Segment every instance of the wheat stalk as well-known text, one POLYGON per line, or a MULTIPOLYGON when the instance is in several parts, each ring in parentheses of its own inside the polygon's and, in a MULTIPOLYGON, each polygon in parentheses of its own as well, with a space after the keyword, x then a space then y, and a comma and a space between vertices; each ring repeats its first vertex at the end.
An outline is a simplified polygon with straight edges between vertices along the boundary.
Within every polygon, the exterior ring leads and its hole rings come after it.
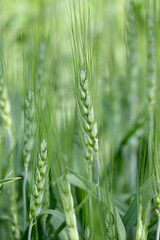
POLYGON ((160 211, 159 213, 160 207, 160 194, 157 194, 156 199, 155 197, 155 202, 157 206, 158 209, 156 209, 157 215, 157 221, 158 219, 157 224, 156 239, 157 240, 159 240, 160 236, 160 211))

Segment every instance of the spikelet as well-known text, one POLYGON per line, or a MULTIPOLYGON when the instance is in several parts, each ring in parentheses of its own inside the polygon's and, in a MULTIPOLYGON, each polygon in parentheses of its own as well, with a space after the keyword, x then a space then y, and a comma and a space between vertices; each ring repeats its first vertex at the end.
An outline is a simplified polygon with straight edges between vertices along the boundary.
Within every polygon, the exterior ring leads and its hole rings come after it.
POLYGON ((67 228, 68 226, 69 238, 71 240, 77 240, 79 239, 77 227, 76 215, 75 214, 73 198, 72 196, 71 189, 70 185, 66 177, 67 176, 64 176, 60 183, 59 189, 61 197, 62 205, 63 205, 64 213, 66 220, 67 228))
POLYGON ((159 209, 160 207, 160 194, 156 194, 158 195, 155 197, 155 202, 159 209))
POLYGON ((84 232, 84 239, 86 240, 90 240, 91 238, 90 229, 91 228, 87 227, 84 232))
POLYGON ((109 211, 107 211, 105 220, 106 234, 106 240, 108 239, 109 240, 116 239, 115 232, 115 227, 114 218, 111 212, 110 214, 109 211))
POLYGON ((138 227, 136 234, 136 240, 144 240, 147 239, 143 236, 145 236, 145 231, 141 218, 139 222, 139 223, 137 227, 138 227))
MULTIPOLYGON (((137 225, 136 236, 136 240, 143 240, 147 239, 147 227, 148 221, 147 221, 143 219, 142 220, 142 216, 143 206, 141 202, 142 202, 142 197, 140 194, 140 201, 138 205, 138 214, 137 225)), ((147 211, 148 211, 148 207, 144 210, 147 211)))
POLYGON ((19 240, 20 238, 20 233, 19 229, 18 216, 16 204, 15 200, 15 196, 12 196, 11 199, 12 204, 11 205, 10 214, 11 216, 10 229, 12 233, 12 235, 15 240, 19 240))
MULTIPOLYGON (((50 198, 49 183, 49 178, 48 174, 49 175, 47 171, 45 186, 44 193, 44 195, 42 205, 43 209, 45 210, 49 208, 50 202, 50 198)), ((46 230, 46 222, 48 214, 43 214, 41 217, 41 221, 43 225, 44 231, 46 230)))

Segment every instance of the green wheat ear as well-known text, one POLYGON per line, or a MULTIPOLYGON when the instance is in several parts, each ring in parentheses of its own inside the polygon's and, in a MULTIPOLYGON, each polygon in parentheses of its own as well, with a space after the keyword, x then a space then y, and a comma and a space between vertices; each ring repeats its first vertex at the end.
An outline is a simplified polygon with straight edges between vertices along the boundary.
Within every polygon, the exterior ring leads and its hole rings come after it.
MULTIPOLYGON (((15 143, 12 128, 12 123, 11 108, 10 101, 8 95, 7 88, 5 84, 5 79, 2 67, 2 63, 0 61, 0 115, 4 123, 4 126, 8 134, 10 143, 10 148, 8 149, 11 153, 10 159, 12 164, 13 153, 11 152, 14 148, 14 145, 15 143)), ((11 183, 9 195, 11 203, 10 210, 11 219, 10 224, 10 229, 12 233, 12 235, 15 240, 19 240, 20 238, 20 234, 18 218, 17 205, 16 200, 15 187, 14 182, 12 185, 11 183)))
POLYGON ((110 240, 115 239, 116 239, 115 226, 115 221, 113 215, 112 217, 112 213, 110 213, 107 209, 105 221, 106 233, 106 239, 110 240))
POLYGON ((36 130, 36 126, 34 118, 35 118, 35 114, 34 99, 34 94, 31 90, 28 90, 27 96, 25 102, 25 115, 24 134, 24 148, 23 152, 24 160, 24 169, 25 169, 23 185, 23 203, 24 221, 24 228, 26 225, 26 220, 27 216, 26 211, 27 213, 26 204, 26 187, 28 171, 28 168, 31 157, 31 153, 33 148, 34 142, 34 135, 36 130))
POLYGON ((4 75, 2 67, 2 63, 0 61, 0 115, 4 123, 4 127, 5 127, 8 133, 10 141, 11 148, 13 149, 15 143, 14 140, 12 125, 11 107, 9 98, 8 96, 7 87, 6 87, 4 75))
POLYGON ((11 191, 10 195, 11 203, 12 203, 11 205, 10 214, 11 216, 10 229, 12 233, 13 237, 15 240, 19 240, 20 238, 20 233, 19 226, 18 215, 16 203, 15 194, 15 187, 13 187, 16 185, 14 185, 12 186, 11 187, 11 191))
POLYGON ((145 240, 146 239, 145 234, 145 232, 143 224, 141 218, 138 224, 138 229, 136 233, 136 240, 140 240, 144 239, 145 240))
POLYGON ((1 116, 5 124, 6 128, 10 128, 12 126, 11 109, 10 103, 8 98, 7 89, 4 82, 4 77, 2 68, 2 64, 0 62, 0 108, 1 116))
POLYGON ((63 205, 64 213, 66 220, 67 228, 68 226, 69 238, 71 240, 79 240, 79 236, 78 233, 76 217, 74 207, 74 201, 72 196, 71 189, 70 185, 66 177, 67 176, 63 176, 62 180, 60 182, 59 189, 61 197, 62 205, 63 205))
POLYGON ((32 91, 30 90, 29 89, 25 102, 25 118, 24 135, 24 147, 23 154, 25 161, 24 165, 27 169, 30 161, 31 156, 31 152, 33 148, 34 142, 34 136, 36 128, 34 118, 35 117, 34 114, 35 110, 34 103, 34 95, 32 91))
POLYGON ((30 209, 29 217, 30 225, 29 233, 28 235, 30 240, 32 227, 33 222, 39 214, 41 210, 42 206, 44 193, 46 180, 47 168, 47 144, 45 140, 43 139, 40 146, 40 151, 38 159, 38 165, 36 169, 36 180, 35 178, 34 186, 32 186, 33 190, 31 194, 30 209))
POLYGON ((88 168, 90 173, 90 181, 92 177, 92 167, 93 161, 96 159, 98 162, 98 147, 97 128, 97 122, 95 122, 94 118, 94 114, 93 107, 91 103, 90 92, 89 93, 88 81, 86 73, 87 72, 83 69, 81 69, 79 75, 79 89, 81 113, 83 122, 84 139, 85 149, 85 158, 88 164, 88 168))

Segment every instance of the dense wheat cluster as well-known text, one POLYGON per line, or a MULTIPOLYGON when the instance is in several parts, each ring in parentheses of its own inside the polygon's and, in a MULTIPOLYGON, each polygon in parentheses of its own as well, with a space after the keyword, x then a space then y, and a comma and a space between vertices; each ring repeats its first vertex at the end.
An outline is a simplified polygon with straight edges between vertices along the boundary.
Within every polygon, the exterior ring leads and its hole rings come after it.
POLYGON ((153 240, 160 240, 160 103, 160 66, 160 30, 160 2, 155 0, 22 0, 0 0, 0 194, 0 239, 7 240, 153 240))

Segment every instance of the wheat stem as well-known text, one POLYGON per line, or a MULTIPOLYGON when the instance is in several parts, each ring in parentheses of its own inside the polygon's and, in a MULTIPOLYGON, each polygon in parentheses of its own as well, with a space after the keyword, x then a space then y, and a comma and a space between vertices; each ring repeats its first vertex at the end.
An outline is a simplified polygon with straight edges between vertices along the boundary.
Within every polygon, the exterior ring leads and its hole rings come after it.
POLYGON ((33 224, 33 220, 32 219, 29 225, 28 234, 28 240, 31 240, 31 236, 33 224))

